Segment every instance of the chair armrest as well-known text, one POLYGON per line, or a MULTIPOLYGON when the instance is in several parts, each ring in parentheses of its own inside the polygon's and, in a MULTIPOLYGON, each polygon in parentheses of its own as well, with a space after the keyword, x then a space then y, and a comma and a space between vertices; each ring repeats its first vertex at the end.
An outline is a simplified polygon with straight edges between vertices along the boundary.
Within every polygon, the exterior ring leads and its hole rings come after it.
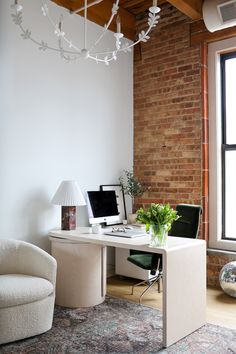
POLYGON ((46 252, 40 248, 32 244, 21 241, 18 248, 17 257, 18 269, 20 273, 44 278, 48 280, 55 286, 56 280, 57 261, 50 255, 46 252))

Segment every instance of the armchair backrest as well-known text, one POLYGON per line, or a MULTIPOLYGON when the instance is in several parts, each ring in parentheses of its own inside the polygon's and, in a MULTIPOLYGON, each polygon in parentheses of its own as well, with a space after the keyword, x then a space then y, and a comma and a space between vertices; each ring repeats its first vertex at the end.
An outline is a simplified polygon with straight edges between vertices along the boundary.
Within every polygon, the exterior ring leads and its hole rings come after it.
POLYGON ((171 236, 183 237, 188 238, 197 238, 199 229, 200 221, 200 216, 202 212, 202 208, 200 205, 182 204, 178 204, 176 208, 177 212, 182 217, 178 219, 179 220, 173 222, 171 229, 168 234, 171 236))
POLYGON ((19 240, 0 240, 0 274, 23 274, 41 277, 51 281, 54 285, 56 281, 56 270, 57 266, 56 261, 53 257, 46 252, 40 248, 30 243, 19 240))
POLYGON ((17 264, 18 262, 17 258, 18 242, 17 242, 10 240, 0 240, 0 275, 3 274, 13 274, 18 272, 18 268, 17 264))

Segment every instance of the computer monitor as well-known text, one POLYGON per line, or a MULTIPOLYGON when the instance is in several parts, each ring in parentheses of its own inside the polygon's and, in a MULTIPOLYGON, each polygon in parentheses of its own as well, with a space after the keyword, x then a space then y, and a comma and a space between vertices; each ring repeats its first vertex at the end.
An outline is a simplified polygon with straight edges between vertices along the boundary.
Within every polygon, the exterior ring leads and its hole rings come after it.
POLYGON ((87 204, 89 220, 90 224, 97 224, 102 223, 109 224, 119 222, 119 214, 117 204, 116 195, 115 191, 87 191, 87 204))

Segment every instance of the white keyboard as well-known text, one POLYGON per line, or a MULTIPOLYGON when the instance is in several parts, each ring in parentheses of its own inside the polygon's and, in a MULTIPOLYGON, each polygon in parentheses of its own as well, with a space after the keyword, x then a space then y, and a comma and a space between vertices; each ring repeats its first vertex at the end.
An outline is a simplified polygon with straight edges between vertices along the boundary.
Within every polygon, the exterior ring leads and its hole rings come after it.
POLYGON ((147 236, 147 235, 144 231, 134 230, 126 230, 125 232, 123 231, 108 231, 103 233, 106 235, 115 236, 120 237, 131 238, 147 236))

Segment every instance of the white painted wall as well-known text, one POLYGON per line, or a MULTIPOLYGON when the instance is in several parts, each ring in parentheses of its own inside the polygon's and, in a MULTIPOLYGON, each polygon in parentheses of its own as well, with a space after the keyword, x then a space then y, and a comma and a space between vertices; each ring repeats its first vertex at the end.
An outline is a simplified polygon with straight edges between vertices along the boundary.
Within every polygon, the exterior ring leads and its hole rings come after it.
MULTIPOLYGON (((48 249, 49 245, 47 234, 49 229, 60 226, 60 207, 51 205, 50 201, 60 182, 65 179, 73 179, 77 180, 83 192, 87 190, 97 190, 100 184, 108 184, 117 183, 121 170, 132 168, 133 154, 133 55, 121 54, 117 62, 109 66, 87 61, 81 61, 69 64, 62 61, 56 53, 42 52, 28 40, 22 40, 18 27, 12 22, 10 6, 13 1, 0 0, 0 155, 0 238, 12 238, 26 240, 48 249)), ((24 18, 26 25, 38 39, 49 39, 49 30, 40 12, 40 1, 19 1, 29 9, 24 18)), ((89 40, 96 39, 102 28, 90 22, 89 40)), ((78 221, 79 225, 87 225, 87 210, 82 206, 79 210, 78 221)), ((77 21, 71 21, 66 27, 77 33, 81 32, 76 26, 77 21)), ((110 32, 106 38, 105 48, 109 47, 114 35, 110 32)))

